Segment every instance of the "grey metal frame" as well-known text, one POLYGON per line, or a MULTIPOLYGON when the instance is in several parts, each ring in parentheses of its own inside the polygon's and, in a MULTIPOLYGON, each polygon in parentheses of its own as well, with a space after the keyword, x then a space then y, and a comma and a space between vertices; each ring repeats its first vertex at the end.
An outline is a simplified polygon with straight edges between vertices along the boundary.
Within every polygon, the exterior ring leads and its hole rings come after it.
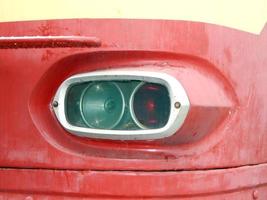
POLYGON ((116 69, 114 70, 105 70, 86 73, 74 75, 67 79, 61 84, 56 93, 53 102, 57 102, 57 106, 53 107, 54 112, 61 125, 69 132, 75 135, 83 137, 108 139, 117 140, 145 140, 158 139, 168 137, 176 133, 183 123, 188 113, 190 105, 188 97, 183 87, 176 78, 163 72, 147 71, 132 69, 116 69), (89 128, 73 126, 67 121, 65 113, 65 99, 67 90, 72 84, 93 81, 107 81, 118 80, 137 80, 161 84, 167 87, 169 93, 171 106, 169 119, 167 123, 164 127, 156 129, 132 130, 109 130, 89 128), (178 102, 179 107, 175 106, 178 102))

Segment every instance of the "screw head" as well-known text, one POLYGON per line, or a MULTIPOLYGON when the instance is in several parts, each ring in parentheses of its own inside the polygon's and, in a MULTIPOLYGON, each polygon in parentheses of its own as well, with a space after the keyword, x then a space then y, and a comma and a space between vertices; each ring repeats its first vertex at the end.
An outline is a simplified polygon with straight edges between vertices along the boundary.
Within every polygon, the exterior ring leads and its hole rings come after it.
POLYGON ((53 101, 52 106, 54 107, 58 107, 58 102, 57 101, 53 101))
POLYGON ((181 107, 181 103, 179 102, 175 102, 175 105, 174 103, 175 108, 179 109, 181 107))

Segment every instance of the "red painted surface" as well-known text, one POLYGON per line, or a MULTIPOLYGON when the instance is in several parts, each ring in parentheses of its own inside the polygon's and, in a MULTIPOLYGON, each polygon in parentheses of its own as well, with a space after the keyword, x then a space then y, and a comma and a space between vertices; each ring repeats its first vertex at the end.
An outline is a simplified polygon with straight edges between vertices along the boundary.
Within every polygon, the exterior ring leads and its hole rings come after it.
POLYGON ((257 191, 259 199, 266 199, 267 195, 267 164, 262 165, 241 167, 237 168, 227 169, 186 171, 182 172, 140 172, 98 171, 80 171, 58 170, 40 170, 26 169, 20 170, 12 169, 0 170, 0 188, 8 193, 17 193, 24 194, 24 197, 38 194, 49 195, 59 196, 82 197, 109 198, 177 198, 182 199, 186 198, 199 199, 222 199, 228 197, 235 200, 238 199, 242 200, 251 199, 255 190, 257 191), (8 178, 13 176, 13 179, 8 178))
POLYGON ((254 186, 261 200, 267 198, 266 189, 266 173, 267 151, 267 108, 265 104, 267 96, 266 90, 267 80, 267 28, 259 36, 227 28, 209 24, 180 21, 150 20, 57 20, 47 21, 0 23, 0 36, 50 36, 65 35, 96 37, 102 41, 102 46, 86 48, 54 48, 0 49, 0 131, 1 135, 0 146, 0 167, 17 168, 15 169, 1 169, 0 174, 0 190, 5 195, 13 195, 16 199, 33 192, 37 199, 44 195, 62 195, 66 192, 70 197, 83 196, 116 198, 121 197, 186 197, 194 199, 211 199, 218 198, 251 199, 254 186), (178 78, 185 88, 191 104, 189 114, 182 128, 172 137, 151 141, 114 141, 79 138, 68 133, 58 123, 50 106, 52 98, 61 82, 73 74, 117 67, 115 68, 135 67, 139 70, 151 68, 169 73, 178 78), (249 167, 239 166, 254 165, 249 167), (16 176, 18 181, 13 181, 16 176))

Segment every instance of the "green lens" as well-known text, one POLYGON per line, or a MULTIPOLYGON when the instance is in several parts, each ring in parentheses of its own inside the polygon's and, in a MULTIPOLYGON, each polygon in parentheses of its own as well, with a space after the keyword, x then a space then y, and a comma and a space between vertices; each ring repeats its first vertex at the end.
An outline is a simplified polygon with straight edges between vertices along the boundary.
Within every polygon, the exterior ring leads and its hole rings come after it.
POLYGON ((80 110, 83 121, 84 120, 85 124, 92 128, 107 129, 111 129, 117 125, 120 121, 123 115, 125 106, 123 95, 120 89, 116 83, 110 82, 91 82, 88 86, 83 92, 81 96, 80 105, 80 110))

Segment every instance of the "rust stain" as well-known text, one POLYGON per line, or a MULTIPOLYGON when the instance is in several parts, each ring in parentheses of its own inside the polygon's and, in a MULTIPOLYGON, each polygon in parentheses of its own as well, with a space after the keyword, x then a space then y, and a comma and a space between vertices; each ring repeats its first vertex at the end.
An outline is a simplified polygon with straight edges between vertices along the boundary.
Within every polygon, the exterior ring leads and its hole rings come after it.
POLYGON ((0 37, 0 49, 8 49, 29 48, 54 48, 73 47, 97 47, 101 46, 101 40, 95 37, 69 36, 20 36, 18 37, 0 37))

